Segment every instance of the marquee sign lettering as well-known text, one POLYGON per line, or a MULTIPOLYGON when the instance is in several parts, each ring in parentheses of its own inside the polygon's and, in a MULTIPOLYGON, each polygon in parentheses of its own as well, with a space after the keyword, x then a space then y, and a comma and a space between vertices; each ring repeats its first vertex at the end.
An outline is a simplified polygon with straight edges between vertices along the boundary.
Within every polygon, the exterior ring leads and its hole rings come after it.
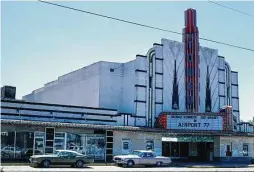
POLYGON ((222 130, 223 128, 223 120, 222 116, 213 116, 195 115, 167 115, 167 129, 180 129, 185 130, 183 129, 190 130, 222 130))

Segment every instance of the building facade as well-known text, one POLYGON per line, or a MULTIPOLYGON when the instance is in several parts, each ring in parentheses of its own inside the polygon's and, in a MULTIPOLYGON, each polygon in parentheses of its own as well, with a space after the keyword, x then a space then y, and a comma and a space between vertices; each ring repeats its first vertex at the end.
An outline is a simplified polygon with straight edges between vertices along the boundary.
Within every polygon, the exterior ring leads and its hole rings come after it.
POLYGON ((218 50, 200 46, 198 39, 198 29, 195 9, 187 9, 185 13, 185 25, 183 31, 183 43, 166 39, 162 39, 160 44, 155 43, 144 55, 136 55, 135 59, 126 63, 117 63, 101 61, 62 76, 27 95, 23 96, 23 101, 15 100, 15 88, 2 88, 2 98, 1 103, 2 159, 18 159, 30 154, 43 153, 51 153, 58 149, 69 149, 78 151, 85 154, 94 155, 96 160, 110 161, 115 154, 126 154, 136 149, 153 149, 158 155, 169 156, 173 159, 203 160, 207 161, 220 160, 249 160, 254 157, 254 142, 253 125, 240 124, 238 85, 238 75, 218 52, 218 50))
POLYGON ((219 112, 220 108, 225 105, 232 106, 232 116, 233 130, 237 129, 236 123, 240 120, 239 108, 238 79, 238 73, 232 70, 230 66, 225 60, 225 58, 219 55, 218 50, 200 46, 198 40, 198 29, 196 23, 196 13, 194 9, 190 9, 185 12, 185 24, 183 42, 178 42, 166 39, 162 39, 160 44, 154 44, 152 48, 144 55, 137 55, 135 59, 126 63, 98 62, 60 77, 56 80, 46 84, 42 87, 23 97, 24 100, 29 101, 52 103, 86 106, 97 107, 103 107, 116 109, 121 113, 130 113, 136 116, 129 119, 128 124, 134 126, 148 126, 153 127, 157 117, 162 112, 183 112, 202 113, 219 112))

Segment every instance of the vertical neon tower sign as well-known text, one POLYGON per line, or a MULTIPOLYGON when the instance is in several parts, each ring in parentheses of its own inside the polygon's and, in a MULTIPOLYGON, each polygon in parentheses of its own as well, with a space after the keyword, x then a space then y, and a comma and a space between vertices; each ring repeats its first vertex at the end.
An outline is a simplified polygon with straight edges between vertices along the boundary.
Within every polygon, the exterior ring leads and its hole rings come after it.
POLYGON ((185 102, 187 112, 198 112, 199 97, 198 92, 198 65, 199 61, 198 52, 199 45, 198 36, 198 28, 196 24, 196 10, 192 9, 187 9, 185 12, 185 27, 183 30, 183 40, 185 48, 185 84, 186 88, 185 97, 186 97, 185 102))

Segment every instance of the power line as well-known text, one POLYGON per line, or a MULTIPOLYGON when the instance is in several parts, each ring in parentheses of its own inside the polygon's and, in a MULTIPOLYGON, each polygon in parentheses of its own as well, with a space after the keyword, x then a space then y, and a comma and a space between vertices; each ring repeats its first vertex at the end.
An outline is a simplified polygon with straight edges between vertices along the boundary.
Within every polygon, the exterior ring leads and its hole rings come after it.
POLYGON ((209 2, 219 6, 226 8, 239 13, 243 14, 247 16, 252 17, 254 18, 254 15, 241 11, 227 6, 220 3, 209 0, 207 1, 209 2))
MULTIPOLYGON (((75 8, 62 5, 50 2, 39 0, 38 1, 40 2, 64 8, 72 10, 89 14, 97 16, 114 20, 126 23, 140 26, 156 30, 172 33, 180 35, 182 35, 184 34, 179 32, 168 30, 169 29, 164 29, 152 26, 139 23, 122 19, 117 18, 100 14, 83 10, 75 8)), ((236 48, 250 51, 254 52, 254 49, 243 47, 236 45, 231 44, 219 41, 217 41, 206 38, 199 37, 198 39, 206 41, 215 43, 232 47, 236 48)))

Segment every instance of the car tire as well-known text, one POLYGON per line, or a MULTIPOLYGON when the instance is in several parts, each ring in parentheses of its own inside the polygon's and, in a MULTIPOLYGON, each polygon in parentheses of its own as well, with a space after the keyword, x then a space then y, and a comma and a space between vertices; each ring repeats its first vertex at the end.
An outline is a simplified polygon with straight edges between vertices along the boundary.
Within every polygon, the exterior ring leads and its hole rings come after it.
POLYGON ((127 160, 127 167, 129 167, 129 168, 134 166, 134 161, 133 160, 129 160, 128 162, 127 160))
POLYGON ((156 166, 159 167, 161 167, 163 163, 161 162, 156 162, 156 166))
POLYGON ((50 161, 46 160, 45 159, 42 163, 42 167, 47 168, 50 166, 50 161))
POLYGON ((78 160, 75 164, 76 167, 78 168, 82 168, 84 164, 84 162, 80 160, 78 160))

